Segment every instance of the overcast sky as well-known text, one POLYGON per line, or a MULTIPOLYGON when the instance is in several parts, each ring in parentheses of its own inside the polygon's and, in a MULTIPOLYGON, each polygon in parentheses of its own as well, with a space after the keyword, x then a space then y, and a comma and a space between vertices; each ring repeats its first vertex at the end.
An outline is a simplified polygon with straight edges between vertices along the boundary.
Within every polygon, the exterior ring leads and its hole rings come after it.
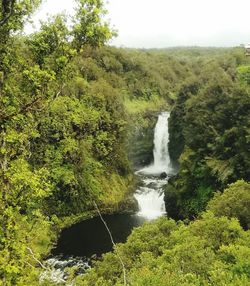
MULTIPOLYGON (((106 6, 109 12, 108 17, 112 26, 114 26, 118 31, 119 36, 110 43, 117 46, 121 46, 143 48, 178 46, 192 46, 196 45, 203 46, 235 46, 241 44, 245 44, 250 42, 250 0, 110 0, 106 6)), ((35 16, 35 23, 40 19, 46 20, 47 14, 55 14, 64 10, 69 14, 73 14, 73 0, 46 0, 35 16)))

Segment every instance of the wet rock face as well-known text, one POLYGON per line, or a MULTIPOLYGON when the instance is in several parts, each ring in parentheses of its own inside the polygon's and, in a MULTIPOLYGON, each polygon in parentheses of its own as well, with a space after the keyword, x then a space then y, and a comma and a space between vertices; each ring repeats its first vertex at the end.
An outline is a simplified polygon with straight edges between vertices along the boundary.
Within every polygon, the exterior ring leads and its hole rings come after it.
POLYGON ((180 198, 179 199, 180 194, 176 188, 175 184, 174 183, 178 175, 173 175, 169 177, 168 184, 164 186, 164 198, 167 215, 171 218, 177 221, 178 220, 183 220, 184 218, 182 215, 182 211, 178 202, 179 202, 180 198))
POLYGON ((136 118, 133 125, 131 124, 128 138, 127 147, 128 155, 129 159, 132 163, 135 168, 138 169, 143 166, 149 165, 153 160, 153 152, 154 142, 153 144, 154 136, 154 129, 157 119, 156 114, 151 114, 137 121, 136 122, 136 118))
POLYGON ((122 213, 132 213, 130 214, 136 213, 139 209, 138 203, 133 194, 132 194, 128 196, 119 204, 119 212, 122 213))
POLYGON ((156 189, 157 188, 157 184, 154 182, 151 182, 145 186, 152 189, 156 189))

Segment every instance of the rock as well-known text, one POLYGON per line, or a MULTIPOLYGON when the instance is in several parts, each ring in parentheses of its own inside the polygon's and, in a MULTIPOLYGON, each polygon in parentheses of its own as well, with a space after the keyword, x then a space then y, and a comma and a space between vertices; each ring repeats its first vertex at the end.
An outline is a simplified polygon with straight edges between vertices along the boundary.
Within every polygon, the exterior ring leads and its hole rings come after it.
POLYGON ((138 211, 139 209, 138 203, 133 194, 131 194, 125 198, 119 205, 119 211, 122 213, 134 213, 138 211))
POLYGON ((166 172, 162 172, 160 175, 160 179, 164 179, 167 178, 167 173, 166 172))
POLYGON ((157 188, 157 184, 155 182, 151 182, 147 185, 146 186, 147 188, 156 189, 157 188))
POLYGON ((98 258, 96 254, 93 254, 90 258, 91 261, 97 260, 97 258, 98 258))

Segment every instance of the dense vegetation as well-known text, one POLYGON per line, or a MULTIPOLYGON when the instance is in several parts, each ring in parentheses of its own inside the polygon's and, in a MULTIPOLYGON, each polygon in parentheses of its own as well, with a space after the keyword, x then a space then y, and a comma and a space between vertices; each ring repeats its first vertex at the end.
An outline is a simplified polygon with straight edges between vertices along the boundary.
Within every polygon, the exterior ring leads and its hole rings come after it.
MULTIPOLYGON (((181 222, 177 223, 175 221, 162 218, 152 223, 147 223, 142 227, 134 230, 125 244, 117 246, 116 250, 123 259, 126 266, 127 274, 127 285, 140 286, 175 286, 184 285, 188 286, 213 285, 220 286, 228 285, 232 286, 249 285, 250 278, 249 272, 250 232, 243 231, 238 222, 234 219, 229 219, 225 217, 217 218, 210 212, 203 214, 201 219, 187 225, 181 222)), ((77 279, 77 285, 119 286, 124 285, 122 269, 115 253, 107 253, 104 257, 102 262, 98 262, 94 268, 86 275, 77 279)))
POLYGON ((176 218, 194 218, 203 210, 214 191, 222 190, 229 184, 241 179, 249 181, 250 177, 250 160, 249 147, 250 123, 249 119, 250 103, 250 88, 248 80, 249 67, 246 63, 247 59, 241 57, 236 49, 234 52, 215 55, 205 59, 198 69, 196 75, 188 79, 179 89, 176 102, 172 111, 170 121, 170 153, 173 159, 180 159, 180 171, 177 177, 172 179, 166 189, 166 202, 170 205, 169 215, 176 218))
MULTIPOLYGON (((166 204, 169 215, 175 218, 193 218, 198 216, 205 208, 214 191, 219 191, 209 203, 205 214, 198 220, 187 225, 163 218, 154 223, 150 223, 134 231, 126 244, 117 246, 117 250, 124 261, 129 285, 247 285, 249 278, 249 231, 250 220, 249 175, 250 166, 249 145, 249 108, 250 102, 249 79, 249 67, 241 49, 184 49, 150 50, 119 49, 105 45, 115 33, 103 19, 106 12, 101 0, 79 0, 75 16, 70 26, 64 14, 56 16, 41 24, 40 30, 29 36, 22 34, 23 25, 41 1, 16 0, 0 2, 0 232, 0 285, 39 285, 39 273, 43 270, 42 259, 49 251, 60 228, 80 217, 85 217, 94 210, 93 202, 97 203, 103 211, 116 211, 133 185, 132 164, 136 166, 151 161, 152 133, 156 111, 172 107, 170 122, 170 150, 172 158, 180 161, 180 173, 172 179, 166 190, 166 204)), ((122 272, 115 254, 107 254, 88 275, 76 279, 76 285, 122 285, 122 272)))

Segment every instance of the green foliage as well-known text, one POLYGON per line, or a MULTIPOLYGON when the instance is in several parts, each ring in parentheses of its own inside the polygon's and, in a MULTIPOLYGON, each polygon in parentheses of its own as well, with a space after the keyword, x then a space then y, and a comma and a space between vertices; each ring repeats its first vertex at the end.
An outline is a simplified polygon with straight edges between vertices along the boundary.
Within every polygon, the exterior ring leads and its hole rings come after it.
POLYGON ((45 253, 49 251, 51 247, 51 240, 56 238, 51 231, 51 223, 37 210, 27 214, 21 213, 19 207, 15 206, 8 206, 4 211, 0 218, 1 225, 0 234, 0 258, 0 285, 37 285, 37 280, 40 270, 37 264, 37 260, 41 259, 41 253, 45 253))
POLYGON ((3 33, 4 35, 4 31, 13 32, 22 28, 24 23, 27 19, 28 16, 37 8, 41 1, 37 0, 31 2, 29 1, 24 0, 17 2, 13 0, 9 0, 11 1, 2 1, 0 2, 1 28, 1 34, 3 33))
POLYGON ((207 209, 213 212, 217 216, 221 216, 234 217, 238 219, 244 228, 249 229, 250 227, 250 210, 249 206, 250 202, 250 184, 241 180, 230 185, 221 193, 219 192, 215 194, 212 200, 208 203, 207 209))
POLYGON ((183 127, 185 119, 184 117, 185 115, 185 103, 188 98, 193 94, 195 95, 197 92, 199 88, 199 82, 195 79, 191 78, 185 83, 183 85, 179 91, 174 108, 171 113, 171 116, 169 120, 169 149, 170 155, 172 160, 177 160, 180 156, 184 148, 185 142, 183 131, 183 127))
POLYGON ((107 12, 104 7, 102 0, 76 0, 78 5, 76 11, 76 15, 74 21, 73 33, 74 39, 74 46, 79 50, 84 45, 88 44, 94 47, 103 45, 105 43, 114 36, 114 31, 111 30, 108 23, 103 20, 104 16, 107 12))
POLYGON ((237 68, 237 73, 239 80, 243 83, 245 83, 249 85, 250 83, 250 65, 242 65, 237 68))
MULTIPOLYGON (((166 186, 166 196, 172 198, 178 212, 177 217, 182 217, 191 218, 198 215, 200 211, 204 209, 214 190, 221 190, 231 183, 241 179, 248 180, 250 177, 250 159, 248 149, 250 124, 249 120, 250 100, 250 91, 248 86, 241 83, 243 74, 246 74, 246 69, 238 65, 244 62, 236 52, 229 57, 221 56, 212 57, 209 65, 201 65, 198 73, 187 80, 179 90, 176 102, 172 111, 169 123, 170 125, 170 139, 169 148, 171 157, 175 160, 179 158, 180 168, 179 176, 170 182, 170 186, 166 186), (237 71, 240 81, 237 80, 236 75, 237 71)), ((207 58, 201 60, 206 64, 207 58)))
POLYGON ((45 64, 46 58, 51 59, 57 67, 56 66, 55 71, 60 69, 67 64, 68 60, 74 55, 74 51, 68 43, 69 31, 66 25, 67 24, 65 16, 61 15, 58 15, 52 18, 48 20, 50 21, 42 23, 41 27, 39 32, 33 34, 27 41, 28 44, 31 50, 36 62, 41 66, 45 64))
MULTIPOLYGON (((249 261, 248 256, 250 244, 249 236, 249 232, 245 232, 240 226, 236 220, 224 217, 218 218, 211 213, 205 213, 201 219, 187 225, 163 218, 154 222, 148 223, 134 230, 125 244, 118 245, 116 250, 123 259, 127 272, 127 277, 128 285, 155 285, 159 286, 174 285, 248 285, 249 281, 249 261)), ((109 253, 103 256, 103 261, 96 263, 95 267, 82 277, 78 277, 76 281, 77 285, 122 285, 122 271, 114 253, 109 253)))
POLYGON ((149 111, 151 112, 155 111, 156 112, 162 108, 166 106, 166 103, 163 98, 162 98, 157 95, 152 95, 150 99, 151 100, 139 99, 125 99, 125 107, 128 113, 135 116, 136 115, 149 111))
POLYGON ((0 72, 4 74, 7 68, 4 63, 6 55, 10 52, 10 47, 12 44, 11 34, 18 31, 23 28, 24 23, 25 23, 34 10, 38 7, 42 0, 32 0, 34 1, 24 0, 19 1, 11 0, 1 0, 0 3, 0 61, 0 72))

